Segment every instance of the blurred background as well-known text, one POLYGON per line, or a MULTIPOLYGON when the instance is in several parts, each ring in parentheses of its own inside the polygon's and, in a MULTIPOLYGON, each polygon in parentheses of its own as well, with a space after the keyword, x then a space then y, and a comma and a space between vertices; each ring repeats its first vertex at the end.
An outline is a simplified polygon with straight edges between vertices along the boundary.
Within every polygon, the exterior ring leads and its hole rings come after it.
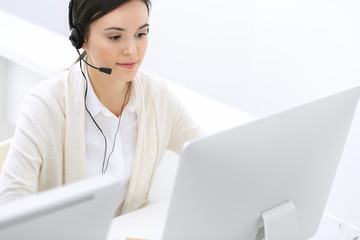
MULTIPOLYGON (((258 117, 263 117, 360 84, 360 1, 355 0, 212 0, 152 0, 153 5, 150 15, 150 31, 148 52, 142 68, 176 83, 217 100, 239 110, 258 117)), ((347 220, 360 220, 360 112, 358 109, 344 152, 328 203, 327 210, 347 220)), ((45 79, 57 70, 46 73, 22 66, 16 63, 3 40, 0 50, 0 100, 0 141, 12 136, 18 111, 24 94, 41 79, 45 79)), ((59 36, 68 36, 68 0, 32 0, 8 1, 0 0, 0 14, 10 13, 36 26, 47 29, 59 36)), ((70 55, 58 54, 46 60, 49 62, 64 58, 64 67, 71 64, 76 58, 76 53, 69 41, 60 46, 49 41, 45 44, 33 43, 33 51, 48 53, 67 46, 72 51, 70 55)), ((19 43, 14 51, 32 39, 28 32, 22 35, 23 29, 12 26, 12 22, 2 22, 2 28, 13 28, 6 33, 12 32, 19 35, 19 43)), ((0 32, 1 38, 6 37, 0 32)))

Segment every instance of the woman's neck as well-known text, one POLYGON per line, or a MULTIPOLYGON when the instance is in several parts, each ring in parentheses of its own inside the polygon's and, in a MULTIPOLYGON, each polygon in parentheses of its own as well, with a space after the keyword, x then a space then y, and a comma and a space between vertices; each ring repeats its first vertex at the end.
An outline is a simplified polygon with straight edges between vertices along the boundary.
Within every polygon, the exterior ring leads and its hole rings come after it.
POLYGON ((118 117, 121 115, 122 107, 125 107, 129 100, 130 96, 131 86, 130 88, 131 81, 127 82, 121 81, 115 79, 110 75, 98 71, 98 70, 91 68, 87 68, 89 79, 91 83, 95 93, 98 98, 103 105, 115 115, 118 117))

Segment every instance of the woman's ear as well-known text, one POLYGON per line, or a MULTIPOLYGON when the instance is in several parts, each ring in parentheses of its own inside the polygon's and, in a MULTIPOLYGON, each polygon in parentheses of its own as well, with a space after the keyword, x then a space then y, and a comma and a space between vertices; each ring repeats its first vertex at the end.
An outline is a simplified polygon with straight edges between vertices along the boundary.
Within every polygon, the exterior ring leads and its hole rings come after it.
POLYGON ((88 50, 88 45, 86 40, 84 40, 82 47, 83 50, 88 50))

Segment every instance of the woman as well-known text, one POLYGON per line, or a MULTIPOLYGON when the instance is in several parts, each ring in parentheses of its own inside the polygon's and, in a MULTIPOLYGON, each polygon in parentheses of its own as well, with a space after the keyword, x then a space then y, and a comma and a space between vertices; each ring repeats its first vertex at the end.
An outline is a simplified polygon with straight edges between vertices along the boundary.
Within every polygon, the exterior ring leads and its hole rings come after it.
POLYGON ((146 204, 150 186, 159 163, 166 149, 179 153, 185 142, 201 135, 201 131, 193 122, 177 99, 170 92, 164 82, 139 69, 147 49, 149 25, 148 21, 150 0, 72 0, 69 6, 69 22, 71 30, 70 39, 77 50, 81 48, 85 51, 78 62, 65 72, 41 83, 28 94, 24 101, 11 147, 0 178, 0 204, 11 201, 51 188, 96 175, 109 174, 117 176, 123 184, 124 195, 119 201, 119 207, 116 216, 139 208, 146 204), (88 63, 82 65, 82 59, 88 63))

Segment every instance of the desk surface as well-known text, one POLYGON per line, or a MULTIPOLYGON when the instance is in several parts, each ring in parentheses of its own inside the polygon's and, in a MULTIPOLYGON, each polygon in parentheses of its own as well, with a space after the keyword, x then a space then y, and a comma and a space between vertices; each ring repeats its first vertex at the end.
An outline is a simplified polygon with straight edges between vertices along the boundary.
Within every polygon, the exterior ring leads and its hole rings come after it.
POLYGON ((152 240, 161 240, 162 232, 164 228, 169 202, 163 202, 154 204, 147 207, 113 219, 111 226, 109 231, 107 240, 123 240, 125 236, 132 238, 140 238, 152 240))
MULTIPOLYGON (((161 202, 133 212, 116 218, 113 220, 109 231, 107 240, 123 240, 127 237, 154 240, 160 240, 162 235, 163 230, 165 226, 165 223, 169 202, 161 202)), ((334 220, 324 216, 321 221, 319 228, 316 234, 308 240, 337 240, 338 228, 339 223, 334 220)))

